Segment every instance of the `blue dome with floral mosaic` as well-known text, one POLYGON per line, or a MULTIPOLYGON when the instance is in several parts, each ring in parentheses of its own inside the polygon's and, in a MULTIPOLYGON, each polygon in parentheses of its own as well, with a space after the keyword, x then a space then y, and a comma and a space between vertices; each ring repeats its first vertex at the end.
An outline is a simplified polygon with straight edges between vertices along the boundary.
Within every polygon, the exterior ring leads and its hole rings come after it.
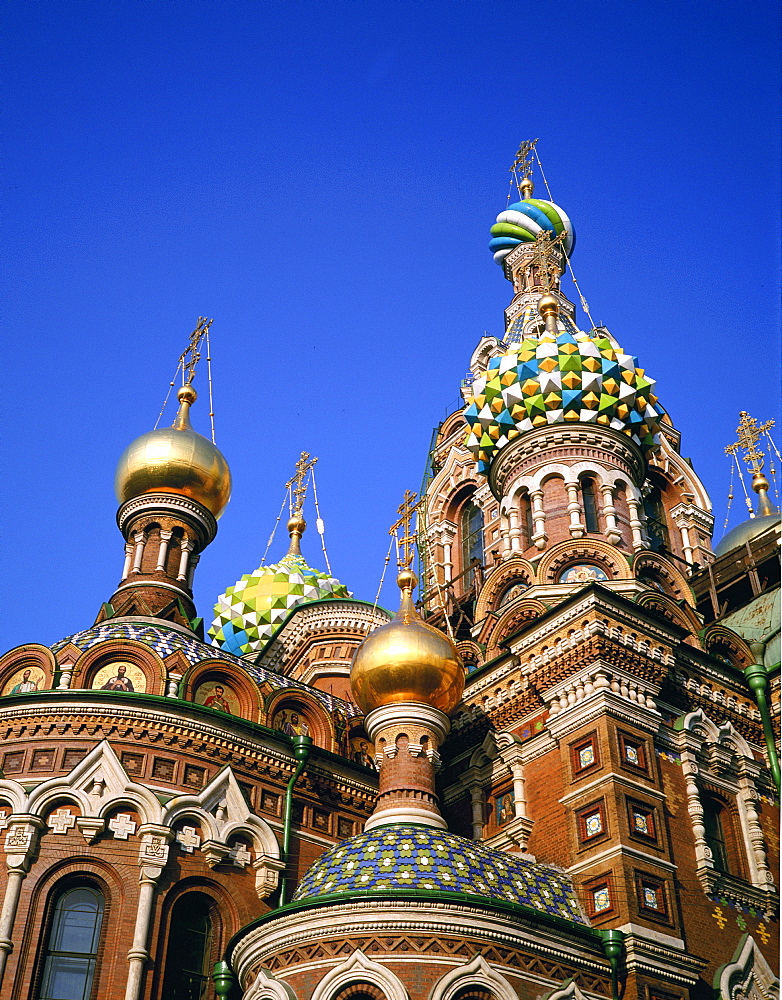
POLYGON ((298 902, 341 893, 410 889, 458 893, 528 906, 555 916, 582 923, 587 923, 575 896, 572 883, 566 874, 518 855, 493 849, 442 830, 413 825, 380 826, 348 840, 324 853, 305 874, 293 899, 298 902))
POLYGON ((646 453, 658 447, 657 434, 664 411, 653 392, 654 380, 646 376, 635 357, 625 353, 605 328, 587 333, 561 325, 555 336, 546 331, 515 344, 507 352, 490 359, 487 371, 475 379, 464 414, 469 430, 464 444, 477 460, 479 471, 487 474, 494 456, 509 443, 527 431, 553 424, 588 423, 603 425, 628 436, 646 453))

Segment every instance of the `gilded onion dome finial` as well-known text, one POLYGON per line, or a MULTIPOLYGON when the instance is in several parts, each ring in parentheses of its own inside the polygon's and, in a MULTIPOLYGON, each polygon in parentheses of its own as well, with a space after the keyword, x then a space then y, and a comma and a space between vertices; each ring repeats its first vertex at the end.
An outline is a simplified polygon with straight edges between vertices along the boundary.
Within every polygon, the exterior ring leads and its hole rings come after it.
POLYGON ((214 443, 194 430, 190 422, 189 411, 198 396, 192 384, 200 354, 200 346, 212 321, 200 318, 179 361, 184 383, 178 390, 179 409, 171 427, 154 429, 131 442, 118 462, 115 478, 115 490, 120 504, 146 493, 172 493, 186 496, 202 504, 218 519, 230 499, 231 487, 230 469, 224 457, 214 443))

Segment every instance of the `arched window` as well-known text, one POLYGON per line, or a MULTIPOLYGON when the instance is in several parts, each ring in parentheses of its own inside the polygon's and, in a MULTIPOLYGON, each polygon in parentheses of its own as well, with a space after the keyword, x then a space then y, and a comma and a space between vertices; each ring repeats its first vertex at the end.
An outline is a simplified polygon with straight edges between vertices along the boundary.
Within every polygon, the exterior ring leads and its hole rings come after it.
POLYGON ((69 886, 56 898, 44 956, 41 986, 37 996, 38 1000, 87 1000, 91 996, 104 910, 104 895, 92 883, 69 886))
POLYGON ((214 904, 210 897, 200 892, 188 892, 177 900, 171 911, 163 990, 162 995, 168 1000, 202 1000, 209 977, 213 930, 211 911, 214 904))
POLYGON ((471 586, 474 578, 473 561, 478 560, 482 565, 484 556, 483 539, 483 515, 481 509, 469 500, 463 507, 461 513, 462 568, 465 572, 464 579, 465 588, 471 586))
POLYGON ((581 482, 582 500, 584 513, 586 532, 595 533, 599 532, 598 510, 596 497, 595 484, 594 480, 590 478, 584 478, 581 482))
POLYGON ((532 544, 532 538, 534 534, 534 524, 531 500, 528 493, 523 493, 520 497, 520 517, 525 548, 532 544))

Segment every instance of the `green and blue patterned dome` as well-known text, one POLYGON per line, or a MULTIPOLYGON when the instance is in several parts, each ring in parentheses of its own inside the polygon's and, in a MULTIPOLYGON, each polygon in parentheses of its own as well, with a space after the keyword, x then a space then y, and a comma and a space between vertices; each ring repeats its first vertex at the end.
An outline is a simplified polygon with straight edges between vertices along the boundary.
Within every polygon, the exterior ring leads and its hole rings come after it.
POLYGON ((569 877, 553 867, 537 863, 518 854, 492 849, 443 830, 408 824, 378 827, 348 840, 325 852, 306 872, 294 896, 295 903, 334 894, 391 890, 421 890, 458 893, 528 906, 579 923, 586 923, 569 877))
POLYGON ((475 379, 464 415, 469 427, 466 445, 475 458, 481 472, 487 473, 492 460, 503 447, 526 431, 553 424, 595 423, 626 434, 646 453, 657 446, 656 436, 664 411, 653 392, 654 380, 648 378, 635 357, 624 353, 616 340, 603 329, 587 332, 566 329, 554 336, 546 331, 535 337, 528 337, 504 353, 491 359, 487 371, 475 379))
POLYGON ((554 237, 565 231, 564 246, 565 252, 570 258, 575 246, 575 231, 569 218, 560 207, 549 201, 529 198, 509 205, 507 209, 499 214, 491 229, 492 239, 489 246, 496 262, 501 265, 506 257, 516 246, 526 242, 534 242, 539 234, 544 231, 550 231, 554 237))
POLYGON ((208 633, 213 644, 239 657, 259 651, 283 622, 292 608, 304 602, 327 598, 349 598, 350 594, 346 587, 335 578, 310 567, 298 552, 289 552, 279 563, 260 567, 250 574, 246 574, 219 597, 214 609, 215 617, 208 633))

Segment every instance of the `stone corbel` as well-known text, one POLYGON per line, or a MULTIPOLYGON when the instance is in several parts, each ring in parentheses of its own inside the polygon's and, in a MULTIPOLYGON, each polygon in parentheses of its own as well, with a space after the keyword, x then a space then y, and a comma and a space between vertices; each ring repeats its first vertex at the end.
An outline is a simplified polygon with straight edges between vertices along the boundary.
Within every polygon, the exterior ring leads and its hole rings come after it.
POLYGON ((278 858, 273 858, 264 854, 260 854, 250 865, 255 871, 255 889, 259 899, 265 899, 277 888, 279 880, 279 873, 284 867, 284 862, 278 858))
POLYGON ((4 846, 8 868, 26 872, 32 861, 36 851, 40 832, 44 827, 43 821, 39 817, 31 815, 9 816, 7 831, 4 846))
POLYGON ((80 816, 76 818, 76 825, 79 830, 88 844, 93 843, 97 837, 105 828, 105 823, 103 819, 96 817, 80 816))

